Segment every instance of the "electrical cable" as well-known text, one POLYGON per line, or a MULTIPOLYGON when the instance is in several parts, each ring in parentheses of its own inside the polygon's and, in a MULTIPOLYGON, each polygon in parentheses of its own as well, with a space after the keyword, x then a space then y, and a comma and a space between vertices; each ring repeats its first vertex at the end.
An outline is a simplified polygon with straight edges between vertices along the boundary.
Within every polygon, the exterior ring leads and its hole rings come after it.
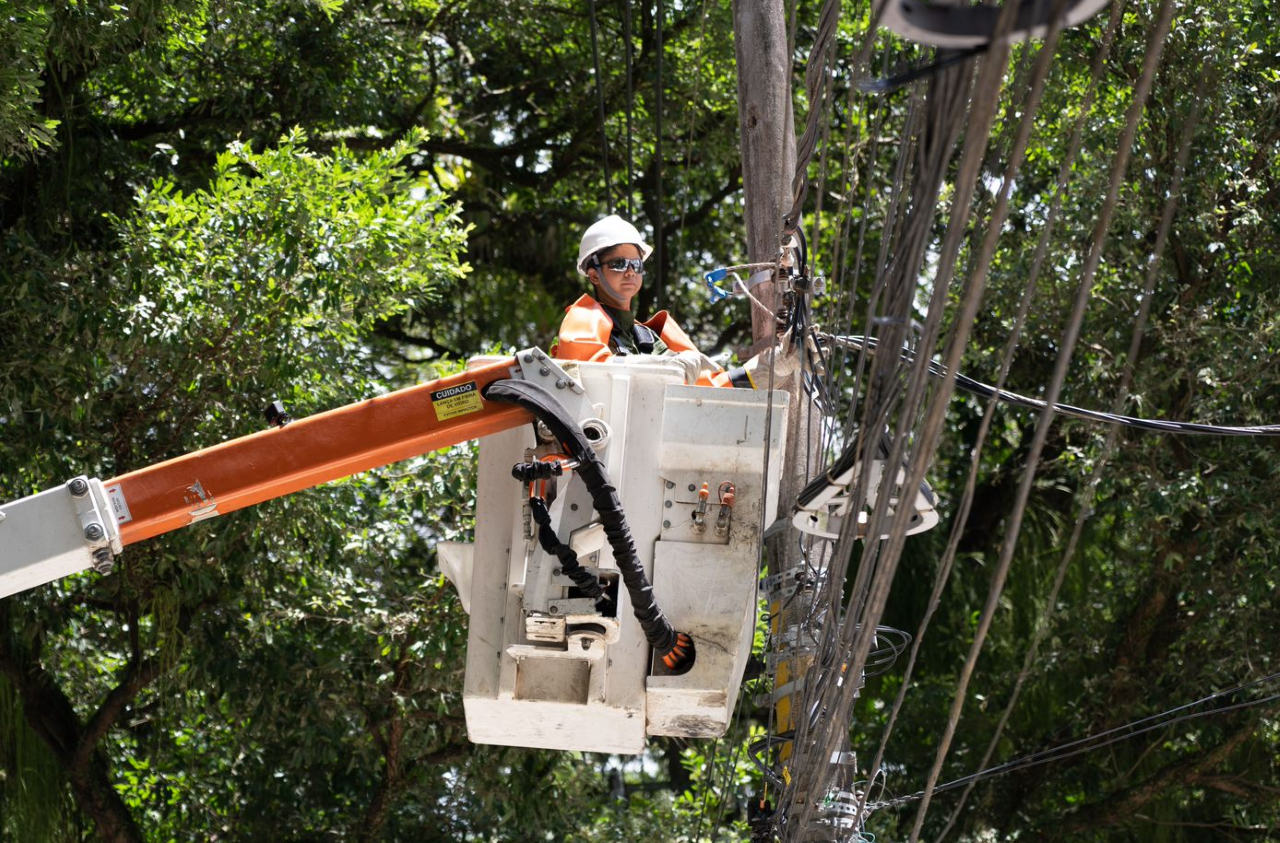
MULTIPOLYGON (((700 61, 695 67, 692 91, 689 101, 689 116, 685 142, 684 166, 681 181, 680 215, 676 241, 676 249, 677 261, 684 255, 684 244, 685 228, 688 214, 689 178, 692 158, 695 132, 695 119, 697 112, 697 106, 701 101, 702 65, 700 61)), ((705 52, 702 48, 705 43, 708 0, 702 0, 698 35, 699 57, 705 56, 705 52)))
POLYGON ((561 542, 554 532, 546 502, 542 497, 531 497, 528 501, 529 510, 534 521, 538 527, 538 538, 541 548, 547 553, 556 557, 564 574, 569 577, 582 592, 592 599, 601 600, 605 595, 597 576, 582 566, 575 552, 567 545, 561 542))
POLYGON ((623 36, 625 47, 626 132, 627 178, 625 205, 628 220, 634 220, 633 202, 634 192, 633 172, 634 166, 633 137, 634 88, 633 81, 633 55, 634 49, 632 29, 632 17, 631 0, 622 0, 623 14, 623 36))
MULTIPOLYGON (((948 89, 930 100, 933 125, 927 136, 923 135, 923 111, 913 107, 910 138, 927 138, 927 149, 922 148, 910 203, 902 201, 905 164, 911 150, 911 141, 904 144, 892 201, 902 232, 908 232, 912 245, 893 248, 895 259, 890 263, 883 260, 867 310, 868 323, 884 325, 891 335, 901 337, 911 309, 917 273, 936 206, 936 192, 959 131, 963 115, 965 81, 952 74, 934 81, 948 89), (876 315, 883 292, 890 296, 879 313, 888 313, 887 318, 876 315)), ((852 640, 865 617, 883 611, 867 605, 882 599, 895 556, 902 548, 890 548, 883 556, 889 563, 881 566, 880 542, 864 553, 845 612, 844 635, 834 623, 824 631, 819 664, 811 671, 804 698, 812 701, 810 711, 828 704, 838 712, 819 727, 815 736, 804 735, 805 722, 797 743, 816 760, 810 765, 803 756, 796 758, 797 781, 788 789, 794 792, 818 792, 825 788, 812 781, 825 766, 839 737, 833 728, 851 703, 856 686, 850 683, 840 692, 838 664, 851 662, 847 669, 856 675, 861 671, 858 648, 870 649, 871 640, 863 635, 861 645, 852 640), (833 696, 829 704, 819 702, 833 696)), ((870 390, 861 427, 886 425, 892 407, 902 399, 904 392, 897 384, 897 362, 875 361, 869 376, 870 390)), ((823 586, 830 616, 840 617, 840 596, 845 592, 843 568, 823 586)), ((835 551, 836 558, 850 559, 852 536, 845 531, 835 551)), ((811 809, 805 806, 792 828, 803 829, 811 809)), ((919 387, 912 392, 912 400, 917 402, 924 392, 919 387)), ((888 244, 882 241, 881 257, 887 256, 888 244)), ((858 488, 854 495, 865 496, 866 488, 858 488)), ((913 416, 914 410, 905 410, 905 417, 913 416)))
MULTIPOLYGON (((1003 387, 1011 367, 1030 309, 1050 239, 1060 212, 1070 176, 1081 151, 1085 126, 1097 91, 1107 67, 1107 61, 1122 18, 1125 0, 1117 0, 1112 6, 1110 19, 1092 63, 1089 81, 1082 96, 1065 155, 1060 162, 1052 200, 1037 242, 1035 256, 1002 353, 997 382, 998 387, 1003 387)), ((958 502, 950 536, 939 563, 930 599, 917 631, 901 682, 870 769, 873 777, 879 774, 890 736, 904 703, 919 652, 925 641, 925 636, 949 579, 975 497, 982 451, 990 431, 997 404, 991 400, 987 406, 976 433, 966 482, 958 502)), ((1040 65, 1046 54, 1042 53, 1035 64, 1040 65)), ((1031 109, 1022 107, 1024 115, 1030 116, 1031 109)), ((1037 79, 1043 71, 1035 70, 1034 75, 1037 79)), ((860 358, 868 349, 860 347, 860 358)), ((1030 91, 1033 86, 1029 85, 1022 89, 1030 91)))
MULTIPOLYGON (((1008 54, 1007 41, 997 38, 977 81, 952 201, 952 213, 938 258, 933 291, 920 345, 931 348, 941 334, 941 318, 994 119, 1008 54)), ((887 421, 885 414, 897 396, 904 394, 889 462, 896 464, 906 452, 906 436, 920 412, 918 458, 910 461, 906 485, 911 489, 923 481, 924 469, 939 440, 952 384, 946 380, 931 403, 924 402, 928 369, 915 362, 904 389, 890 376, 895 368, 878 359, 874 361, 867 408, 859 429, 881 429, 887 421)), ((906 519, 896 519, 888 528, 889 540, 866 545, 853 592, 864 595, 858 607, 850 604, 846 623, 840 636, 840 650, 848 658, 848 673, 858 676, 871 645, 868 631, 884 612, 888 591, 904 546, 906 519)), ((828 720, 815 742, 812 765, 823 767, 840 736, 835 724, 847 723, 858 683, 842 683, 829 695, 828 720)), ((960 315, 953 323, 947 358, 958 357, 967 340, 975 311, 983 285, 970 283, 961 296, 960 315)), ((898 303, 905 299, 899 320, 886 325, 888 336, 904 339, 916 272, 907 272, 892 290, 898 303)), ((959 131, 961 108, 944 129, 925 137, 938 152, 924 160, 944 167, 959 131)), ((912 205, 929 209, 913 227, 907 267, 918 267, 928 236, 928 222, 936 209, 936 200, 912 205)), ((789 791, 816 795, 824 790, 817 769, 799 775, 789 791)), ((889 495, 880 495, 868 524, 869 535, 881 535, 887 515, 889 495)), ((953 68, 933 81, 940 84, 968 85, 962 68, 953 68)), ((852 518, 841 532, 838 554, 848 552, 853 538, 852 518)), ((808 799, 799 813, 797 828, 804 829, 816 799, 808 799)), ((917 181, 917 189, 936 196, 938 178, 917 181)), ((1006 6, 997 25, 997 33, 1007 32, 1013 18, 1006 6)), ((859 477, 854 496, 865 500, 865 477, 859 477)), ((963 103, 965 98, 953 96, 940 102, 963 103)), ((873 443, 863 436, 869 460, 873 443)), ((893 258, 898 263, 901 250, 893 258)))
POLYGON ((656 0, 655 7, 655 132, 653 166, 655 183, 654 192, 654 252, 656 272, 656 303, 659 310, 663 307, 665 282, 665 239, 663 210, 665 205, 663 186, 663 172, 664 72, 664 15, 663 0, 656 0))
MULTIPOLYGON (((1053 408, 1056 414, 1091 421, 1095 421, 1155 432, 1236 437, 1263 437, 1280 436, 1280 424, 1235 426, 1139 418, 1115 413, 1087 409, 1065 404, 1055 404, 1053 408)), ((1043 412, 1048 406, 1047 402, 995 387, 957 372, 955 379, 958 387, 973 394, 988 398, 996 398, 1003 402, 1043 412)), ((835 341, 875 352, 878 344, 874 337, 822 335, 835 341)), ((929 362, 930 373, 939 378, 948 376, 945 367, 935 362, 929 362)), ((903 350, 903 359, 914 359, 913 352, 903 350)))
MULTIPOLYGON (((1078 513, 1035 630, 1007 702, 978 767, 985 768, 993 757, 1038 654, 1039 647, 1048 633, 1062 587, 1086 523, 1092 514, 1092 500, 1118 439, 1119 426, 1111 425, 1088 479, 1079 492, 1078 513)), ((1113 407, 1118 412, 1128 397, 1148 318, 1159 266, 1178 206, 1182 183, 1196 129, 1199 122, 1204 91, 1211 74, 1202 73, 1192 96, 1190 115, 1184 126, 1174 168, 1149 264, 1141 300, 1113 407)), ((974 784, 970 783, 957 801, 936 840, 941 843, 959 817, 974 784)))
MULTIPOLYGON (((824 626, 817 663, 808 671, 803 701, 811 713, 823 708, 830 715, 812 725, 809 717, 800 721, 791 767, 796 772, 782 797, 774 828, 789 837, 803 834, 817 800, 796 801, 796 794, 825 792, 829 760, 844 738, 834 725, 845 721, 859 683, 841 683, 841 664, 852 675, 860 675, 871 641, 869 634, 858 635, 870 618, 879 618, 901 547, 877 543, 864 553, 843 614, 848 621, 824 626)), ((930 99, 931 131, 925 136, 918 97, 914 97, 908 123, 910 140, 904 143, 891 203, 896 229, 910 236, 909 245, 898 244, 892 262, 882 260, 867 308, 868 323, 884 325, 890 336, 901 342, 914 297, 915 282, 936 207, 937 190, 959 132, 964 113, 966 81, 951 73, 933 81, 942 88, 930 99), (906 162, 914 142, 922 144, 910 202, 902 201, 906 162)), ((906 401, 903 419, 911 418, 923 395, 924 378, 912 375, 913 388, 904 391, 898 384, 899 361, 873 359, 861 428, 884 427, 894 407, 906 401)), ((815 602, 832 618, 841 618, 841 599, 852 548, 853 534, 846 529, 838 541, 833 556, 846 562, 827 579, 815 602)), ((860 481, 854 495, 865 498, 865 481, 860 481)), ((937 310, 929 320, 932 331, 938 328, 937 310)), ((900 459, 905 444, 899 439, 896 458, 900 459)), ((884 259, 889 247, 883 237, 881 255, 884 259)), ((883 507, 871 516, 883 522, 883 507)))
MULTIPOLYGON (((1077 289, 1074 303, 1062 337, 1047 393, 1046 407, 1051 407, 1057 403, 1083 325, 1085 313, 1119 196, 1120 188, 1132 153, 1134 138, 1158 69, 1173 16, 1173 0, 1163 0, 1151 29, 1140 76, 1135 87, 1111 169, 1110 176, 1077 289)), ((988 592, 960 678, 908 842, 917 843, 930 805, 931 795, 954 737, 967 696, 967 689, 999 604, 999 599, 1011 564, 1036 475, 1036 470, 1053 421, 1053 413, 1047 410, 1040 415, 1027 456, 1027 467, 1017 489, 1014 505, 1006 521, 1005 534, 988 592)), ((957 319, 967 325, 976 316, 975 312, 958 314, 957 319)), ((944 391, 952 379, 943 378, 944 391)), ((958 364, 956 359, 948 368, 954 371, 958 364)), ((963 349, 953 347, 954 357, 963 349)))
MULTIPOLYGON (((1055 747, 1027 755, 965 776, 934 788, 935 793, 954 789, 973 781, 980 781, 1035 766, 1056 762, 1108 746, 1123 740, 1180 723, 1280 701, 1280 692, 1257 699, 1202 711, 1193 712, 1169 719, 1162 719, 1169 715, 1188 710, 1208 702, 1255 688, 1263 687, 1280 680, 1280 673, 1273 673, 1260 679, 1209 695, 1189 703, 1092 735, 1055 747)), ((925 791, 918 792, 871 806, 875 808, 894 807, 922 799, 925 791)))
POLYGON ((824 82, 840 15, 840 0, 825 0, 820 12, 815 41, 808 58, 805 81, 809 108, 804 131, 796 145, 796 167, 791 186, 793 197, 792 207, 782 220, 782 236, 797 230, 807 191, 807 169, 816 146, 820 119, 823 114, 821 88, 824 82))

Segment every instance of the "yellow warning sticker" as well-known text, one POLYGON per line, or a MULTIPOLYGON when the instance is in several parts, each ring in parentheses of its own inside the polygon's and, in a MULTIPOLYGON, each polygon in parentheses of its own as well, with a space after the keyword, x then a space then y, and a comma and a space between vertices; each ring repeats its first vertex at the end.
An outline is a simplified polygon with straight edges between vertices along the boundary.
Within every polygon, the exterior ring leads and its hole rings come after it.
POLYGON ((483 403, 478 390, 476 382, 471 381, 441 390, 431 392, 431 400, 438 422, 459 416, 483 410, 483 403))

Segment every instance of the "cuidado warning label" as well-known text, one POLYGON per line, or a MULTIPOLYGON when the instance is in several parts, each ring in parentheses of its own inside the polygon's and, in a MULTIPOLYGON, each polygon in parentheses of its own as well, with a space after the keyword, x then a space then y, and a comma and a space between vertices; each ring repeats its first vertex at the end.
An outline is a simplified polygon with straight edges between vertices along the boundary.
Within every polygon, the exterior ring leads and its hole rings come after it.
POLYGON ((455 386, 430 392, 432 404, 438 421, 442 421, 459 416, 482 410, 483 404, 475 381, 461 383, 455 386))

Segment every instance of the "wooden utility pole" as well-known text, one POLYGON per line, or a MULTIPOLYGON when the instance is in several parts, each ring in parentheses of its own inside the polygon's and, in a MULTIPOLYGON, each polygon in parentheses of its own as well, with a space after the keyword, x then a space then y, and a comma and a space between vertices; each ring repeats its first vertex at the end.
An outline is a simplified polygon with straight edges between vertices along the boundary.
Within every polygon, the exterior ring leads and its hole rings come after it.
MULTIPOLYGON (((738 97, 748 258, 752 263, 773 261, 779 254, 783 216, 792 209, 791 184, 796 166, 796 146, 791 93, 791 65, 783 0, 734 0, 734 21, 738 79, 738 97)), ((780 386, 789 390, 788 430, 781 477, 769 479, 779 484, 778 515, 788 515, 817 456, 805 450, 806 441, 819 441, 806 435, 808 426, 818 423, 815 414, 805 411, 805 399, 798 375, 780 386)), ((795 702, 812 657, 777 662, 774 677, 775 696, 780 688, 795 683, 792 693, 775 698, 774 730, 781 734, 796 729, 795 702)), ((771 281, 755 287, 751 293, 770 310, 766 312, 752 304, 753 351, 758 351, 774 342, 780 292, 771 281)), ((771 603, 771 631, 775 644, 790 634, 793 646, 800 646, 798 632, 807 602, 799 600, 771 603)), ((803 563, 793 531, 785 530, 766 545, 770 575, 798 569, 803 563)), ((785 764, 790 756, 790 743, 779 749, 779 759, 785 764)))
MULTIPOLYGON (((772 261, 778 255, 782 216, 791 206, 790 184, 795 168, 795 141, 790 80, 790 61, 783 0, 735 0, 733 6, 738 82, 738 99, 748 256, 750 262, 772 261)), ((752 306, 753 341, 758 342, 774 333, 773 317, 752 306)), ((775 285, 769 281, 753 289, 754 296, 773 311, 777 309, 775 285)))

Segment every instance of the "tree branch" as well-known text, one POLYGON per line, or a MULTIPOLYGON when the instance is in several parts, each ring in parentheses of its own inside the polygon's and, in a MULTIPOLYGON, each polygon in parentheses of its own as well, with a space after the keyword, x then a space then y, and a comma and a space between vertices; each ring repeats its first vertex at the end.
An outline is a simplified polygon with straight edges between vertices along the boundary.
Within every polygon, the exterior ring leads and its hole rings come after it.
POLYGON ((1132 787, 1117 791, 1100 801, 1081 808, 1052 825, 1053 836, 1073 839, 1084 831, 1117 824, 1130 818, 1146 805, 1173 787, 1185 788, 1202 782, 1256 731, 1257 719, 1249 718, 1217 746, 1181 762, 1169 764, 1145 780, 1132 787))
POLYGON ((160 661, 154 657, 141 663, 130 661, 124 680, 111 690, 80 733, 76 749, 71 761, 74 767, 86 766, 98 743, 119 720, 128 704, 146 687, 157 679, 162 672, 160 661))

